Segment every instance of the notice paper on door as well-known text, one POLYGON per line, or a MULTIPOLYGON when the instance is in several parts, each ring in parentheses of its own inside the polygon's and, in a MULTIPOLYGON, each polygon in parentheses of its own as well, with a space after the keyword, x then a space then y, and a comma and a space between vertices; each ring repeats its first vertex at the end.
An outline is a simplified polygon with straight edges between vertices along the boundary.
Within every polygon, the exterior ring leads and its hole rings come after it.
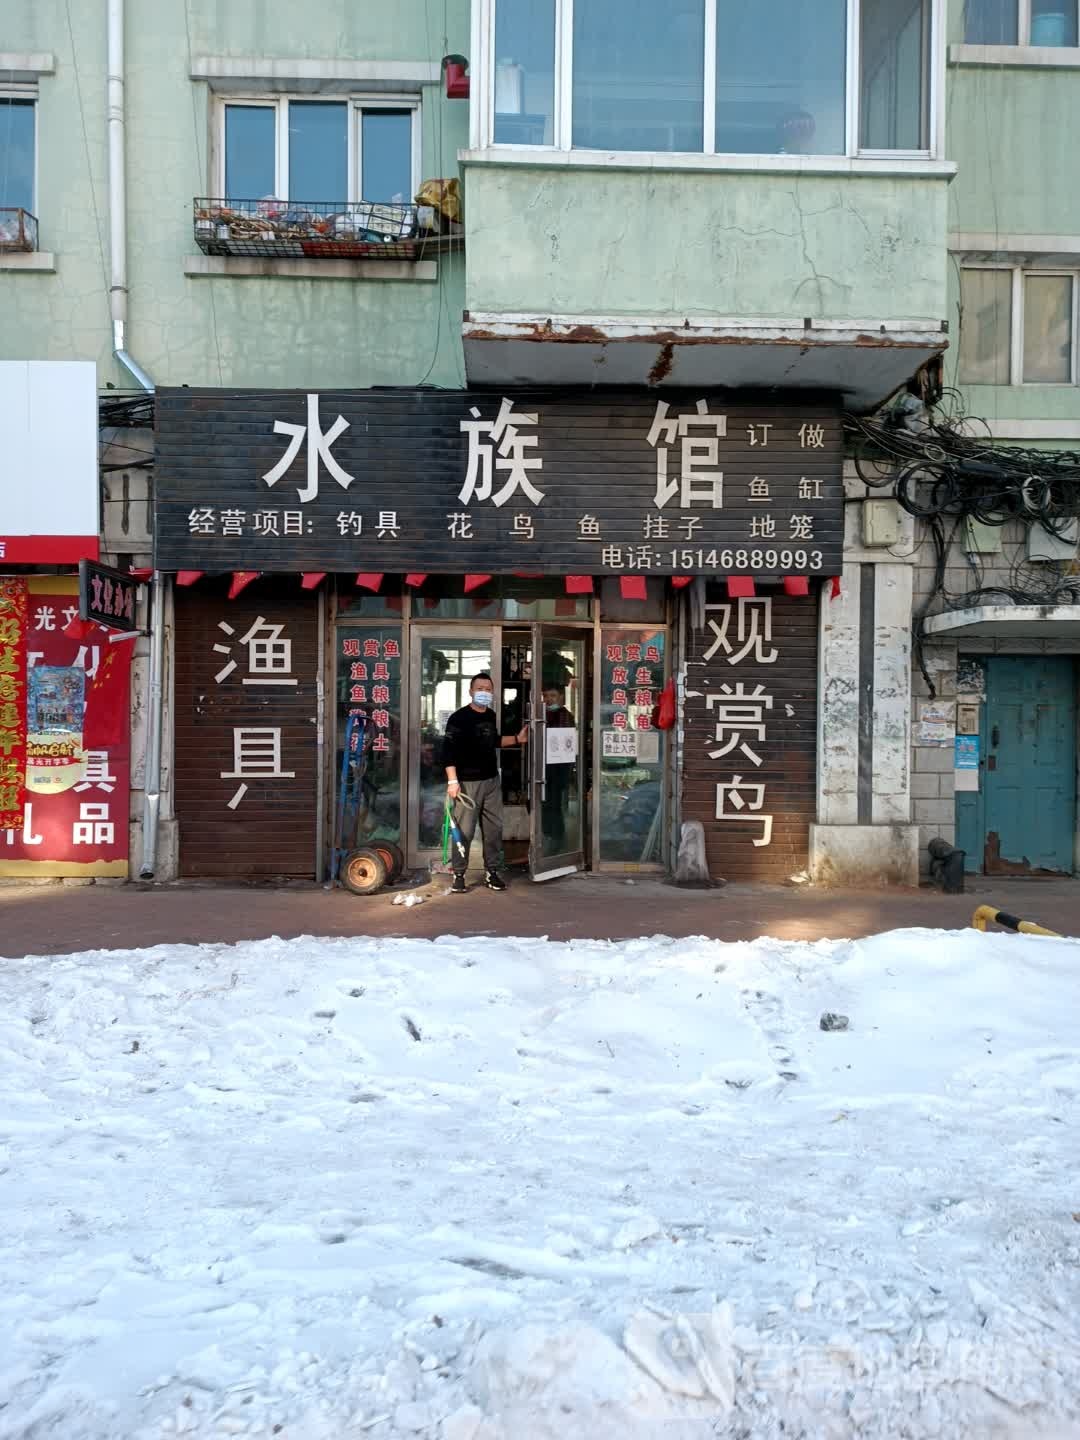
POLYGON ((548 727, 546 734, 546 765, 570 764, 576 762, 578 755, 578 735, 575 727, 548 727))
POLYGON ((636 735, 634 731, 614 729, 604 729, 602 733, 602 754, 603 758, 620 759, 637 759, 636 735))

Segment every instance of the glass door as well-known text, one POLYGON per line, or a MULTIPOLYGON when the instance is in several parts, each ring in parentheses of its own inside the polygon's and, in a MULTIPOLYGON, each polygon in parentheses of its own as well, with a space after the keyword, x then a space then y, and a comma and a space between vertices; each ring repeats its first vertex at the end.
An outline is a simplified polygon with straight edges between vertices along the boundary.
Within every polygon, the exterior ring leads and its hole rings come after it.
POLYGON ((535 881, 580 871, 585 863, 586 662, 593 631, 574 630, 536 623, 533 627, 532 685, 528 763, 531 782, 531 821, 530 872, 535 881))
POLYGON ((468 703, 470 680, 482 671, 492 675, 495 689, 499 694, 499 654, 494 627, 429 630, 415 625, 411 649, 411 705, 409 787, 409 863, 423 864, 441 856, 442 827, 446 796, 446 776, 441 758, 446 722, 451 714, 468 703))

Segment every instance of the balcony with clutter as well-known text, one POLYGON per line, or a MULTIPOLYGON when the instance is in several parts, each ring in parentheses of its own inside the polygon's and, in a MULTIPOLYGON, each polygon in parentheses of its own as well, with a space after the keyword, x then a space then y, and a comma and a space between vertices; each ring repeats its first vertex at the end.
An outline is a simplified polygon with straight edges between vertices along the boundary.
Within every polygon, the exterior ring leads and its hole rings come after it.
POLYGON ((196 198, 193 202, 194 239, 206 256, 274 260, 310 259, 417 262, 464 250, 464 226, 460 223, 457 181, 426 183, 418 193, 417 203, 329 202, 284 201, 271 198, 252 199, 196 198))
POLYGON ((20 207, 0 207, 0 254, 31 254, 38 251, 38 219, 28 211, 20 207))

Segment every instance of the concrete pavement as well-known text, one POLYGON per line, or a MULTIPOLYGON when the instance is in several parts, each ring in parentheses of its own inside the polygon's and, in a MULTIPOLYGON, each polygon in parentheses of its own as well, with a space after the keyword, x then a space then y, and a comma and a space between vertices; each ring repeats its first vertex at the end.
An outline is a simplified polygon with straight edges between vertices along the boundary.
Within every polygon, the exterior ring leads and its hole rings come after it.
POLYGON ((477 887, 465 896, 449 896, 444 877, 420 887, 398 887, 367 899, 314 887, 264 887, 25 884, 0 885, 0 957, 59 953, 100 948, 133 948, 163 943, 231 942, 272 936, 353 935, 433 937, 441 934, 547 936, 553 939, 705 935, 728 942, 765 935, 792 940, 859 937, 901 927, 967 927, 976 904, 990 903, 1064 934, 1080 935, 1080 881, 978 880, 962 896, 945 896, 934 890, 850 891, 799 887, 734 885, 712 891, 684 891, 649 877, 628 881, 612 876, 577 876, 535 885, 521 875, 511 875, 508 892, 496 895, 477 887), (416 892, 425 902, 412 908, 392 904, 395 895, 416 892))

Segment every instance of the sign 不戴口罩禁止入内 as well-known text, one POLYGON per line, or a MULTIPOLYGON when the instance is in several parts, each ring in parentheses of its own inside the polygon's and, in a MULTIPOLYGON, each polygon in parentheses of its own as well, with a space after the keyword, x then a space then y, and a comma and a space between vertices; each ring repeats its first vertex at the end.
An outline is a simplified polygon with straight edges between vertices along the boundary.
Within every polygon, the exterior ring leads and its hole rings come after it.
POLYGON ((602 754, 604 758, 617 759, 636 759, 637 755, 636 732, 630 730, 606 729, 602 731, 602 754))
POLYGON ((159 569, 501 574, 531 569, 553 574, 831 575, 841 568, 843 520, 842 427, 835 399, 811 396, 784 407, 726 392, 672 392, 661 400, 646 391, 465 392, 412 390, 310 392, 233 392, 163 389, 156 396, 155 563, 159 569))

